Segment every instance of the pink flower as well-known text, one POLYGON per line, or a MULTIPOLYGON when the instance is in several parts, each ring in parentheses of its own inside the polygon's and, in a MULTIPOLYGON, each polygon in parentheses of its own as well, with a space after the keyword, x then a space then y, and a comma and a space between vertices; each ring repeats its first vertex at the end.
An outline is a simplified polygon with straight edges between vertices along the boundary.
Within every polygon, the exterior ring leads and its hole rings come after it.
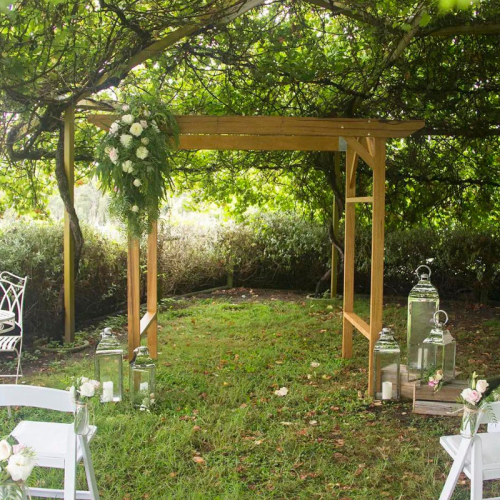
POLYGON ((476 384, 476 390, 480 393, 484 393, 487 389, 489 386, 488 382, 485 380, 478 380, 476 384))
POLYGON ((429 386, 433 388, 437 386, 439 383, 439 382, 434 380, 430 380, 428 383, 429 386))
POLYGON ((115 148, 111 148, 109 152, 109 156, 111 161, 114 163, 116 163, 118 159, 118 150, 115 148))
POLYGON ((472 390, 474 389, 467 388, 462 391, 461 396, 466 402, 475 405, 481 400, 482 396, 477 390, 472 390))

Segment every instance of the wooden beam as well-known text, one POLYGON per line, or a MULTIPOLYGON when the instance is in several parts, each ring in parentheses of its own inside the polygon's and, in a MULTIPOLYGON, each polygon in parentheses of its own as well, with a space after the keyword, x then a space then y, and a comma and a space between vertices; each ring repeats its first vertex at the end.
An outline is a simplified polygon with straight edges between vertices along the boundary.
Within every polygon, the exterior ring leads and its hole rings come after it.
POLYGON ((128 243, 127 274, 127 280, 128 288, 127 292, 128 300, 128 345, 129 361, 132 360, 134 349, 140 345, 140 264, 139 260, 140 256, 140 244, 139 239, 129 236, 128 243))
POLYGON ((153 359, 157 359, 158 355, 157 338, 157 220, 152 223, 151 231, 148 235, 147 264, 147 314, 153 316, 147 327, 147 341, 149 351, 153 359))
POLYGON ((152 357, 154 356, 151 352, 149 344, 150 339, 148 330, 149 328, 156 319, 157 318, 157 314, 156 313, 146 312, 142 318, 140 320, 140 335, 141 337, 145 335, 149 336, 148 337, 148 350, 149 350, 152 357))
MULTIPOLYGON (((338 249, 332 244, 331 265, 331 273, 330 294, 331 298, 336 298, 338 287, 338 271, 340 256, 338 249)), ((334 237, 338 240, 340 229, 339 225, 340 217, 340 213, 335 194, 333 196, 332 221, 334 237)), ((339 189, 340 190, 339 186, 341 177, 340 169, 341 159, 341 153, 337 151, 334 156, 334 181, 339 189)))
MULTIPOLYGON (((345 211, 344 261, 344 278, 343 301, 343 312, 344 310, 343 323, 342 354, 343 359, 352 357, 352 340, 353 326, 351 322, 346 318, 345 314, 353 313, 354 301, 354 273, 355 229, 355 204, 346 204, 345 211)), ((356 192, 355 181, 355 176, 357 161, 357 155, 352 148, 348 146, 346 154, 346 175, 345 194, 346 198, 354 197, 356 192)))
POLYGON ((357 139, 350 137, 345 137, 346 142, 371 168, 374 168, 375 163, 375 159, 369 152, 357 139))
MULTIPOLYGON (((75 337, 75 283, 74 248, 74 239, 71 231, 69 214, 65 210, 64 219, 64 324, 64 340, 67 344, 73 342, 75 337)), ((74 202, 74 107, 71 106, 66 109, 64 116, 64 168, 67 179, 70 198, 72 203, 74 202)))
POLYGON ((385 173, 386 145, 384 139, 378 138, 375 141, 375 167, 373 170, 373 188, 372 233, 371 270, 370 318, 369 372, 368 387, 369 394, 373 394, 373 351, 375 343, 382 328, 383 316, 383 288, 384 266, 384 233, 385 211, 385 173))
POLYGON ((361 333, 368 339, 370 339, 370 326, 361 318, 356 314, 352 312, 344 312, 344 317, 361 333))
MULTIPOLYGON (((392 121, 365 119, 318 118, 300 117, 250 116, 215 116, 185 115, 176 117, 181 135, 217 135, 221 134, 240 135, 304 136, 357 137, 406 137, 425 126, 425 122, 421 120, 401 121, 392 121)), ((87 119, 97 126, 106 129, 116 120, 117 115, 91 115, 87 119)))
POLYGON ((373 197, 369 196, 370 197, 354 197, 348 198, 345 200, 346 204, 349 203, 373 203, 373 197))

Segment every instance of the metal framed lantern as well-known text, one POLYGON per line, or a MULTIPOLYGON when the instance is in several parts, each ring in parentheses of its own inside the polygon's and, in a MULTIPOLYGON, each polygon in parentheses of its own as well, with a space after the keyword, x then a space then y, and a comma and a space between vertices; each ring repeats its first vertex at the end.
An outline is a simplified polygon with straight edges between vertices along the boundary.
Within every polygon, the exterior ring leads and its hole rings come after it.
POLYGON ((146 346, 139 346, 134 351, 134 357, 130 365, 130 385, 131 401, 134 406, 143 410, 149 409, 154 403, 155 399, 156 371, 156 367, 146 346))
POLYGON ((415 272, 419 280, 410 292, 408 299, 407 343, 408 351, 407 367, 409 380, 415 380, 419 379, 423 368, 427 364, 424 356, 423 341, 427 338, 432 327, 432 321, 435 313, 439 308, 439 295, 437 290, 432 284, 430 280, 431 270, 428 266, 422 265, 417 268, 415 272), (419 274, 422 269, 426 271, 419 274))
POLYGON ((426 361, 426 366, 422 366, 421 377, 425 377, 427 372, 442 370, 443 381, 452 381, 455 377, 456 341, 452 336, 448 329, 443 329, 448 321, 448 316, 444 310, 438 310, 434 315, 433 322, 434 326, 431 330, 429 336, 423 341, 424 357, 426 361), (439 314, 444 314, 444 322, 439 321, 439 314))
POLYGON ((377 341, 374 346, 373 359, 373 377, 374 387, 373 398, 379 400, 398 400, 400 396, 400 348, 390 328, 383 328, 377 341))
POLYGON ((101 402, 118 402, 122 401, 123 393, 123 350, 110 328, 105 328, 101 335, 101 339, 97 347, 95 354, 95 377, 101 384, 102 391, 101 398, 101 402))

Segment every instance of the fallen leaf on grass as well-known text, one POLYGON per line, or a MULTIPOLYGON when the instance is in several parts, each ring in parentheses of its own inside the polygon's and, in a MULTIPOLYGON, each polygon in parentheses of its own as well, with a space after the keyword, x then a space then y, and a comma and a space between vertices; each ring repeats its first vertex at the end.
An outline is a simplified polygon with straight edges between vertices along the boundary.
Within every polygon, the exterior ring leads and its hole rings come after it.
POLYGON ((206 462, 205 461, 202 457, 198 456, 194 456, 196 457, 193 457, 193 461, 198 464, 202 464, 206 462))
POLYGON ((320 363, 315 361, 314 361, 310 363, 310 365, 312 368, 316 368, 320 366, 320 363))
POLYGON ((280 397, 283 397, 287 395, 288 393, 288 389, 285 387, 283 387, 278 390, 275 391, 274 394, 280 397))

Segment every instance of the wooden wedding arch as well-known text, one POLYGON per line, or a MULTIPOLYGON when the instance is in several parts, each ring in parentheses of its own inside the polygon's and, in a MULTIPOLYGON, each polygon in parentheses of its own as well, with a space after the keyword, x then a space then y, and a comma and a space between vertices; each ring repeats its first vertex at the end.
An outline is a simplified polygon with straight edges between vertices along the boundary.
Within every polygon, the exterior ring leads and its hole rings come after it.
MULTIPOLYGON (((342 356, 349 359, 352 355, 352 335, 354 327, 369 340, 368 389, 372 389, 372 365, 374 344, 382 327, 383 303, 384 241, 386 140, 392 138, 404 138, 424 127, 424 120, 392 121, 373 119, 354 119, 254 116, 176 116, 179 127, 179 150, 264 150, 339 151, 339 139, 343 138, 346 145, 344 279, 342 356), (354 313, 354 268, 355 206, 358 202, 372 204, 371 292, 370 297, 370 324, 354 313), (372 196, 356 196, 356 173, 359 157, 373 170, 372 196)), ((140 318, 140 290, 139 239, 130 239, 128 245, 128 341, 129 359, 143 336, 147 336, 147 343, 153 357, 157 357, 157 227, 155 223, 148 237, 147 252, 147 301, 146 314, 140 318)), ((74 281, 72 240, 68 218, 66 215, 64 248, 65 264, 65 338, 71 338, 74 333, 74 281)), ((73 192, 74 152, 74 108, 70 108, 65 114, 65 164, 68 181, 73 192)), ((103 129, 107 129, 116 118, 113 114, 95 114, 87 117, 90 122, 103 129)), ((109 105, 96 105, 95 101, 79 101, 77 108, 112 111, 109 105)))

